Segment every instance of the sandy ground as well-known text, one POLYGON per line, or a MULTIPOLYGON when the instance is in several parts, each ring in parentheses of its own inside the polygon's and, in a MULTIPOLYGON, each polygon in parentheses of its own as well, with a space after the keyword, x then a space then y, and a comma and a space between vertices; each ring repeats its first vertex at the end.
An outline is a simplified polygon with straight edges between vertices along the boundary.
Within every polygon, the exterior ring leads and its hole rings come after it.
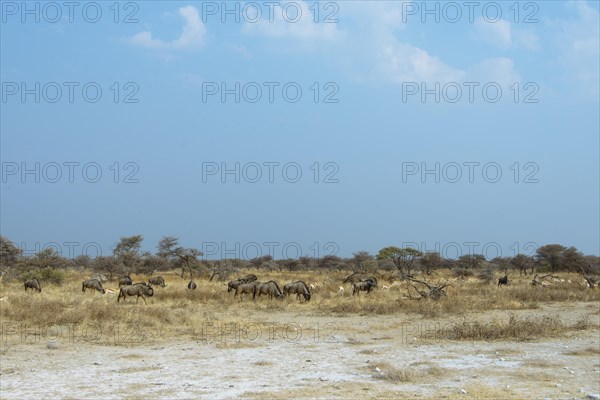
MULTIPOLYGON (((600 349, 598 304, 583 303, 574 305, 559 305, 515 313, 519 315, 559 315, 567 323, 586 315, 596 327, 582 331, 570 331, 561 338, 515 341, 454 341, 441 338, 443 330, 457 323, 456 319, 424 320, 417 316, 355 316, 333 317, 322 315, 301 316, 296 314, 255 312, 253 324, 211 321, 187 337, 169 338, 159 335, 146 335, 142 329, 115 327, 101 331, 90 327, 65 326, 42 330, 3 323, 0 372, 0 398, 5 399, 50 398, 96 399, 129 398, 204 398, 209 399, 254 398, 344 398, 581 398, 600 393, 600 355, 594 349, 600 349), (385 379, 390 370, 400 371, 400 378, 385 379)), ((487 313, 467 317, 482 322, 495 316, 487 313)))

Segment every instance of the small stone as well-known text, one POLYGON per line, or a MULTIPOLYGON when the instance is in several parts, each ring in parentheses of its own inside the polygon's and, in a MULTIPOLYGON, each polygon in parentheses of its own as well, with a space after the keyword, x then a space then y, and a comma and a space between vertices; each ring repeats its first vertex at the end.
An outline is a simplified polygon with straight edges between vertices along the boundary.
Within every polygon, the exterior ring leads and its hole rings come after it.
POLYGON ((587 398, 590 400, 600 400, 600 394, 588 394, 587 398))
POLYGON ((459 392, 464 395, 468 393, 467 392, 465 389, 460 389, 460 391, 459 392))
POLYGON ((381 369, 378 367, 376 367, 375 370, 377 372, 381 372, 381 369))
POLYGON ((97 361, 98 362, 94 362, 94 365, 102 365, 102 363, 97 361))
POLYGON ((561 384, 557 383, 556 385, 555 383, 555 387, 561 387, 561 384))

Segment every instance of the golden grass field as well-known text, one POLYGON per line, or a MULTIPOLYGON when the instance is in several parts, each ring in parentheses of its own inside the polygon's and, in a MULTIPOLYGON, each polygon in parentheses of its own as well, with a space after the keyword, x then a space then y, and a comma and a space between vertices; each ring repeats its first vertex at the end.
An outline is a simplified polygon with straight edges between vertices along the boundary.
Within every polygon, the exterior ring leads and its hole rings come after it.
MULTIPOLYGON (((85 371, 116 380, 115 398, 121 397, 132 384, 175 377, 154 387, 144 384, 137 398, 354 398, 361 396, 379 398, 491 398, 586 397, 588 393, 600 393, 600 290, 587 288, 580 275, 564 273, 545 287, 531 287, 531 276, 511 276, 511 285, 500 287, 470 278, 460 280, 440 272, 435 281, 449 282, 448 297, 438 301, 418 299, 413 289, 410 298, 407 283, 379 282, 379 289, 353 297, 351 285, 341 283, 348 273, 240 271, 239 276, 254 272, 260 281, 275 280, 281 285, 300 279, 316 285, 310 302, 301 302, 291 296, 280 300, 235 298, 224 283, 196 279, 197 290, 187 290, 188 281, 169 271, 160 272, 167 282, 166 288, 155 287, 155 294, 145 302, 132 298, 117 304, 117 293, 81 292, 81 282, 92 274, 69 271, 66 283, 60 286, 44 285, 41 293, 24 291, 22 282, 4 282, 1 287, 2 345, 2 398, 28 397, 18 387, 25 375, 52 382, 53 361, 68 371, 76 371, 83 362, 85 371), (101 360, 96 366, 83 355, 101 360), (189 386, 177 386, 182 376, 189 386), (287 353, 295 355, 286 363, 287 353)), ((55 387, 54 397, 75 397, 79 386, 87 388, 90 398, 106 397, 98 385, 82 384, 78 386, 55 387)), ((106 289, 118 289, 117 281, 103 284, 106 289)), ((134 282, 146 281, 149 277, 132 275, 134 282)))

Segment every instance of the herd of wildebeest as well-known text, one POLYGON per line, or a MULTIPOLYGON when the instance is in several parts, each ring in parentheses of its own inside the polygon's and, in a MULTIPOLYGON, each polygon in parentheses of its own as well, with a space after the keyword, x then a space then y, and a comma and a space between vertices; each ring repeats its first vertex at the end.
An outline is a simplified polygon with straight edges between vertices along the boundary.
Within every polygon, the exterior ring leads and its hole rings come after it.
MULTIPOLYGON (((310 288, 305 282, 300 280, 284 285, 282 290, 276 281, 259 282, 256 275, 250 274, 227 283, 227 292, 234 292, 234 298, 239 295, 241 301, 244 295, 252 295, 253 300, 262 295, 268 296, 269 299, 275 298, 280 299, 287 295, 295 295, 298 300, 310 301, 312 293, 310 288)), ((136 296, 136 303, 140 297, 146 302, 145 297, 151 297, 155 294, 153 286, 167 287, 163 276, 152 277, 146 282, 133 283, 131 276, 127 275, 119 279, 117 302, 128 297, 136 296)), ((353 283, 353 294, 357 295, 362 291, 369 293, 377 286, 377 278, 372 277, 353 283)), ((102 277, 95 277, 82 282, 82 293, 88 289, 95 290, 103 294, 107 291, 102 285, 102 277)), ((29 289, 41 292, 42 288, 38 278, 24 281, 25 292, 29 289)), ((197 289, 197 284, 191 279, 186 287, 190 290, 197 289)), ((114 292, 111 288, 107 290, 114 292)))
MULTIPOLYGON (((227 283, 227 292, 234 292, 234 298, 238 296, 243 300, 244 295, 252 295, 253 300, 262 295, 272 298, 281 299, 285 296, 295 294, 297 299, 301 301, 310 301, 312 295, 311 288, 315 288, 315 285, 309 285, 300 280, 284 285, 282 290, 276 281, 259 282, 256 275, 250 274, 240 278, 236 279, 227 283)), ((146 297, 153 297, 155 286, 166 287, 165 279, 161 276, 152 277, 146 282, 134 283, 129 275, 120 276, 117 302, 128 297, 136 296, 136 304, 141 296, 146 304, 146 297)), ((345 279, 343 283, 352 283, 353 295, 359 295, 362 290, 369 293, 378 287, 377 279, 373 277, 355 279, 356 273, 345 279)), ((410 276, 406 278, 412 283, 417 283, 425 285, 429 291, 424 291, 414 288, 422 297, 436 300, 446 296, 444 289, 448 284, 433 286, 424 281, 420 281, 410 276)), ((82 282, 82 293, 91 288, 103 294, 108 290, 113 293, 117 290, 102 288, 102 276, 96 276, 91 279, 82 282)), ((38 278, 24 281, 25 292, 29 289, 41 292, 42 288, 38 278)), ((582 271, 582 275, 590 288, 600 287, 600 277, 588 275, 582 271)), ((558 278, 550 273, 541 277, 536 274, 533 279, 531 286, 543 286, 547 284, 545 278, 558 278)), ((504 276, 498 279, 498 286, 509 285, 508 273, 506 271, 504 276)), ((196 290, 197 284, 191 279, 186 287, 190 290, 196 290)), ((385 284, 382 289, 390 289, 385 284)), ((344 291, 344 287, 340 286, 340 292, 344 291)))

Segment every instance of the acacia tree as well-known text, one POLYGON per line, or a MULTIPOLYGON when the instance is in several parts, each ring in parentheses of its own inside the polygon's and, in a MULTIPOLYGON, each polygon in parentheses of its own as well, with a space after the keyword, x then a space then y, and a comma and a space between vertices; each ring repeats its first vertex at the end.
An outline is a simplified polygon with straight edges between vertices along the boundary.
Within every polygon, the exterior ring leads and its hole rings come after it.
POLYGON ((536 256, 536 260, 541 264, 550 266, 551 272, 555 272, 562 267, 564 253, 567 248, 561 245, 557 244, 549 244, 541 247, 537 249, 536 256))
POLYGON ((420 263, 423 267, 424 271, 427 275, 431 275, 433 271, 434 271, 443 267, 444 263, 443 259, 438 252, 429 252, 424 254, 420 259, 420 263))
POLYGON ((314 259, 308 256, 300 256, 298 260, 299 264, 301 267, 301 268, 305 270, 310 269, 313 264, 314 259))
POLYGON ((200 257, 204 254, 199 250, 194 248, 185 248, 178 245, 180 240, 176 237, 165 236, 160 240, 157 246, 158 251, 157 255, 165 258, 178 260, 181 266, 181 273, 180 277, 184 279, 184 275, 186 268, 189 272, 191 280, 193 276, 192 269, 198 265, 198 257, 200 257))
POLYGON ((343 269, 346 264, 341 258, 335 255, 327 255, 317 259, 317 264, 318 268, 321 268, 327 270, 336 268, 339 270, 343 269))
POLYGON ((128 237, 121 237, 119 242, 116 245, 113 251, 113 254, 124 267, 124 273, 129 274, 133 271, 136 271, 141 264, 141 247, 143 240, 143 235, 135 235, 128 237))
POLYGON ((169 265, 169 260, 163 257, 158 256, 154 255, 146 251, 143 255, 137 271, 143 273, 147 274, 151 276, 153 275, 155 271, 164 269, 169 265))
POLYGON ((415 262, 422 257, 423 253, 417 249, 411 248, 401 248, 393 246, 389 246, 380 250, 377 256, 377 259, 387 259, 392 260, 397 269, 399 270, 401 278, 405 279, 412 277, 411 270, 415 262))
POLYGON ((523 272, 527 276, 527 269, 530 268, 532 275, 534 271, 535 261, 533 257, 523 254, 519 253, 510 259, 510 263, 514 269, 518 269, 521 275, 523 272))
POLYGON ((119 269, 120 264, 118 259, 114 256, 99 256, 94 259, 92 263, 92 268, 95 273, 106 274, 109 281, 113 280, 114 276, 121 272, 119 269))
POLYGON ((256 257, 249 261, 252 266, 258 270, 262 267, 265 266, 269 266, 269 264, 273 261, 273 257, 270 255, 266 255, 262 256, 256 257))
POLYGON ((567 269, 569 271, 578 271, 587 265, 585 257, 582 252, 581 252, 574 247, 569 247, 563 252, 562 257, 563 268, 567 269))
POLYGON ((17 265, 18 261, 22 254, 22 249, 16 246, 7 238, 3 236, 0 236, 0 281, 11 269, 17 265))
POLYGON ((457 266, 460 268, 469 269, 473 270, 480 269, 485 261, 485 257, 480 254, 466 254, 459 257, 457 261, 457 266))

